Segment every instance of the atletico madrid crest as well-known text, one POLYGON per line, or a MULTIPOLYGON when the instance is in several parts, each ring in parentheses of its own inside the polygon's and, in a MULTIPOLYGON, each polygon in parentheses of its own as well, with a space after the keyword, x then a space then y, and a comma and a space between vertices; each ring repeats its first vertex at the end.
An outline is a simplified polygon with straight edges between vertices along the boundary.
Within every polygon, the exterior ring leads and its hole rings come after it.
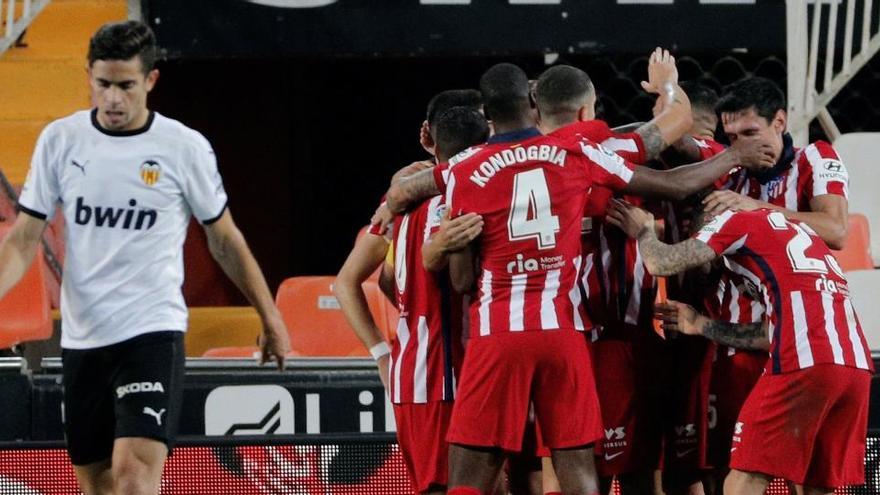
POLYGON ((150 160, 142 164, 140 168, 140 177, 145 184, 152 187, 159 179, 161 175, 161 167, 157 162, 150 160))

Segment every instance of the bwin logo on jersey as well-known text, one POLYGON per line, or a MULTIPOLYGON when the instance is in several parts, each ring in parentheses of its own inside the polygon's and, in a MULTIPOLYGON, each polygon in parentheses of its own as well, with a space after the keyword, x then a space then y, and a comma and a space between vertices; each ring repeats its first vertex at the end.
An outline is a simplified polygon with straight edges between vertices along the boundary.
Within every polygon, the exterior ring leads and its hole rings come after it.
POLYGON ((142 180, 146 185, 151 186, 155 185, 158 181, 161 175, 161 167, 156 161, 148 160, 140 166, 140 176, 142 180))
MULTIPOLYGON (((80 225, 87 225, 92 222, 98 227, 120 228, 128 230, 148 230, 153 227, 156 222, 158 213, 154 210, 148 209, 118 208, 86 205, 83 197, 77 197, 75 209, 75 222, 80 225)), ((128 204, 132 207, 137 206, 137 200, 131 199, 128 204)))

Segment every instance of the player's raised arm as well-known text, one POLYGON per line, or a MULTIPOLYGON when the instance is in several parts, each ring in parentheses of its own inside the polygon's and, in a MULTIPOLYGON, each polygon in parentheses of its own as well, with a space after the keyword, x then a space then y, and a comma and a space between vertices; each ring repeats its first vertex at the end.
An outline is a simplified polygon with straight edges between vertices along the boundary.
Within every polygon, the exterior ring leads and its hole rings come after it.
POLYGON ((24 275, 32 262, 39 246, 42 234, 47 224, 46 220, 38 218, 26 213, 20 213, 17 218, 12 228, 0 243, 0 299, 11 289, 15 286, 24 275))
POLYGON ((650 55, 648 69, 648 81, 642 81, 641 85, 645 91, 658 95, 655 117, 650 121, 638 127, 634 132, 641 136, 645 148, 646 160, 656 159, 664 149, 680 140, 691 128, 693 121, 691 107, 688 97, 678 84, 678 74, 674 57, 666 50, 658 48, 650 55))
POLYGON ((263 332, 260 337, 261 363, 274 359, 279 369, 283 371, 285 355, 291 350, 287 329, 275 304, 268 286, 257 262, 250 250, 244 237, 234 222, 231 214, 227 208, 217 220, 204 226, 211 254, 227 275, 259 313, 263 327, 263 332))
POLYGON ((676 301, 670 300, 665 303, 657 304, 655 308, 657 315, 662 322, 664 330, 680 332, 687 335, 698 335, 723 345, 739 349, 768 351, 770 347, 768 334, 768 320, 750 323, 735 323, 711 319, 697 312, 692 306, 676 301))
POLYGON ((606 218, 608 222, 620 228, 630 237, 638 240, 640 253, 649 272, 656 276, 670 276, 704 264, 713 260, 717 257, 715 251, 704 242, 694 239, 671 245, 662 242, 657 237, 653 215, 641 209, 619 200, 613 199, 610 204, 606 218))
POLYGON ((388 371, 390 350, 370 311, 362 285, 383 262, 388 251, 389 244, 383 236, 367 233, 356 240, 353 248, 337 276, 334 286, 334 291, 344 315, 357 336, 376 359, 382 384, 388 389, 388 371))
POLYGON ((632 178, 628 185, 622 190, 626 193, 649 197, 659 197, 680 200, 713 184, 713 182, 736 166, 759 168, 771 168, 775 163, 770 145, 754 140, 741 140, 723 152, 704 161, 667 170, 660 171, 641 166, 634 170, 632 178))

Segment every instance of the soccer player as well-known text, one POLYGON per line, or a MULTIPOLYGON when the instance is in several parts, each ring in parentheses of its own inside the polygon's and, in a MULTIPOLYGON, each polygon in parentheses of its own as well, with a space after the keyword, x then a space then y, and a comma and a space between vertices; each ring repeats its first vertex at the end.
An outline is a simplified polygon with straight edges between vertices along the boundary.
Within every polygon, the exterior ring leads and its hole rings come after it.
MULTIPOLYGON (((634 242, 619 234, 616 228, 602 225, 605 209, 612 192, 606 188, 593 187, 585 215, 583 239, 584 266, 583 285, 591 320, 602 327, 592 348, 605 435, 597 450, 597 470, 609 487, 612 475, 617 477, 623 494, 653 491, 654 471, 658 466, 662 439, 658 398, 662 387, 662 344, 652 329, 654 282, 643 266, 634 242)), ((631 133, 613 133, 604 122, 594 120, 595 91, 586 73, 571 66, 556 66, 544 72, 539 79, 536 96, 542 131, 553 136, 582 136, 600 143, 632 162, 642 164, 649 158, 656 158, 669 143, 678 141, 688 129, 691 121, 687 98, 675 98, 675 92, 659 97, 668 99, 652 121, 641 125, 631 133), (646 150, 644 143, 649 143, 654 149, 646 150)), ((649 58, 649 81, 644 85, 655 92, 666 85, 679 92, 674 58, 659 49, 649 58)))
MULTIPOLYGON (((389 386, 389 359, 390 349, 384 337, 376 325, 368 307, 362 284, 381 266, 385 270, 383 263, 389 250, 390 236, 386 237, 386 228, 391 217, 384 203, 377 210, 389 215, 383 225, 372 224, 367 232, 359 237, 338 274, 334 286, 334 291, 349 324, 377 362, 380 378, 387 391, 389 386)), ((440 115, 453 107, 462 106, 478 111, 483 108, 479 91, 471 89, 444 90, 432 97, 427 106, 426 119, 421 128, 420 142, 428 153, 435 155, 435 128, 440 115)), ((477 219, 470 217, 454 220, 450 226, 452 236, 441 236, 436 239, 437 249, 459 249, 465 245, 453 237, 460 232, 469 233, 477 219)), ((433 167, 433 161, 426 162, 418 161, 398 173, 404 175, 433 167)), ((388 297, 396 302, 393 288, 386 290, 390 278, 384 275, 379 278, 384 292, 392 294, 388 297)))
POLYGON ((0 297, 21 278, 34 257, 44 228, 60 203, 66 226, 66 251, 62 290, 62 343, 65 426, 68 450, 80 486, 85 493, 158 494, 165 459, 174 441, 182 399, 184 367, 183 333, 187 325, 187 311, 181 291, 183 279, 182 248, 190 218, 194 215, 204 226, 212 255, 260 313, 264 328, 261 339, 262 360, 276 359, 280 369, 289 347, 287 331, 258 266, 227 208, 227 198, 210 144, 201 134, 147 108, 147 96, 158 80, 156 40, 151 30, 139 21, 105 24, 91 38, 88 55, 88 75, 95 107, 52 122, 41 132, 20 200, 21 213, 0 247, 0 297))
MULTIPOLYGON (((448 275, 445 271, 429 272, 422 263, 422 248, 431 233, 437 229, 444 215, 445 203, 440 195, 422 202, 395 221, 393 239, 397 304, 401 315, 391 353, 390 380, 390 394, 394 407, 399 442, 417 493, 444 493, 447 483, 448 445, 445 438, 451 417, 456 384, 464 351, 462 337, 462 300, 451 293, 448 275)), ((481 113, 465 107, 455 107, 441 114, 434 126, 434 140, 437 159, 444 161, 468 147, 486 142, 489 132, 488 123, 481 113)), ((477 234, 481 224, 476 225, 477 234)))
POLYGON ((748 280, 768 309, 767 320, 742 325, 706 318, 687 305, 670 301, 674 315, 666 315, 671 329, 706 336, 735 347, 770 350, 768 366, 749 395, 736 422, 730 465, 732 469, 723 486, 726 494, 761 494, 775 476, 804 486, 806 494, 829 494, 839 486, 863 483, 869 388, 873 367, 865 339, 851 303, 847 283, 839 265, 824 242, 806 222, 788 218, 781 212, 763 208, 751 211, 726 211, 703 226, 691 240, 668 246, 657 239, 651 214, 625 203, 615 203, 608 218, 638 241, 648 269, 655 275, 668 276, 723 258, 726 268, 748 280))
MULTIPOLYGON (((517 66, 499 63, 482 76, 480 86, 488 116, 492 119, 496 133, 485 146, 472 147, 449 161, 447 200, 452 216, 475 212, 483 216, 484 228, 479 243, 479 296, 471 305, 471 332, 449 436, 451 493, 482 493, 491 487, 506 452, 520 450, 530 401, 532 401, 545 444, 549 446, 560 483, 565 493, 597 493, 592 445, 602 434, 589 355, 582 332, 591 326, 582 310, 577 282, 580 272, 580 225, 589 189, 594 183, 625 192, 685 195, 710 183, 741 158, 753 164, 768 162, 766 151, 756 145, 746 150, 731 150, 701 165, 662 172, 631 168, 622 158, 586 140, 543 136, 534 126, 527 77, 517 66)), ((392 211, 402 205, 406 189, 395 191, 393 185, 388 197, 392 211)), ((468 266, 466 250, 453 256, 456 262, 468 266)), ((453 280, 457 288, 469 287, 469 283, 453 280)), ((452 268, 453 277, 470 272, 452 268)), ((419 181, 418 174, 400 184, 419 181)))
POLYGON ((781 212, 786 218, 805 222, 833 249, 842 249, 846 237, 848 225, 848 174, 839 157, 828 142, 818 141, 803 148, 794 147, 790 136, 785 132, 787 119, 785 96, 771 80, 754 77, 737 82, 729 87, 717 106, 725 132, 731 142, 750 139, 760 139, 772 144, 776 164, 771 169, 760 171, 742 169, 730 175, 725 189, 709 195, 705 201, 709 213, 718 214, 726 210, 745 211, 766 208, 781 212))
MULTIPOLYGON (((764 171, 737 170, 731 173, 720 185, 722 190, 710 194, 705 200, 707 209, 716 215, 728 208, 739 211, 767 208, 780 212, 787 218, 799 220, 807 224, 832 248, 842 248, 848 225, 848 175, 845 167, 829 143, 820 140, 801 149, 794 147, 786 130, 785 96, 773 82, 762 78, 749 78, 729 86, 717 105, 725 132, 731 142, 746 139, 762 139, 773 144, 776 166, 764 171)), ((719 344, 712 374, 711 395, 717 426, 710 434, 709 461, 723 474, 730 451, 729 446, 736 417, 751 388, 758 379, 767 356, 719 344)), ((735 323, 751 323, 760 321, 766 311, 761 302, 756 300, 747 279, 731 274, 725 274, 723 287, 709 307, 708 315, 735 323)))

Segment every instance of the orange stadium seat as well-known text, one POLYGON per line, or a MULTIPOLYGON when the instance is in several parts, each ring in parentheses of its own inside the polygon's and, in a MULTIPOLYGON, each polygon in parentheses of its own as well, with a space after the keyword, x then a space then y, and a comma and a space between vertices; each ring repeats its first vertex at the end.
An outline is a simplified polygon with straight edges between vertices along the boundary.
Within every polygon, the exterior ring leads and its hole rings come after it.
MULTIPOLYGON (((51 304, 46 284, 46 274, 42 251, 41 247, 37 253, 36 258, 18 284, 9 291, 0 301, 0 348, 7 348, 22 342, 47 339, 52 336, 53 326, 51 315, 51 304)), ((0 238, 5 237, 12 225, 8 223, 0 223, 0 238)))
MULTIPOLYGON (((332 276, 292 277, 284 281, 279 288, 275 301, 290 332, 292 349, 303 356, 369 356, 369 354, 346 321, 332 288, 336 278, 332 276)), ((363 285, 369 307, 378 327, 386 334, 388 329, 387 313, 382 301, 384 297, 375 281, 367 280, 363 285)))
POLYGON ((868 269, 872 269, 874 266, 870 248, 870 236, 868 218, 864 215, 852 212, 849 216, 849 225, 847 237, 844 249, 839 251, 833 251, 835 257, 844 271, 848 271, 868 269))

